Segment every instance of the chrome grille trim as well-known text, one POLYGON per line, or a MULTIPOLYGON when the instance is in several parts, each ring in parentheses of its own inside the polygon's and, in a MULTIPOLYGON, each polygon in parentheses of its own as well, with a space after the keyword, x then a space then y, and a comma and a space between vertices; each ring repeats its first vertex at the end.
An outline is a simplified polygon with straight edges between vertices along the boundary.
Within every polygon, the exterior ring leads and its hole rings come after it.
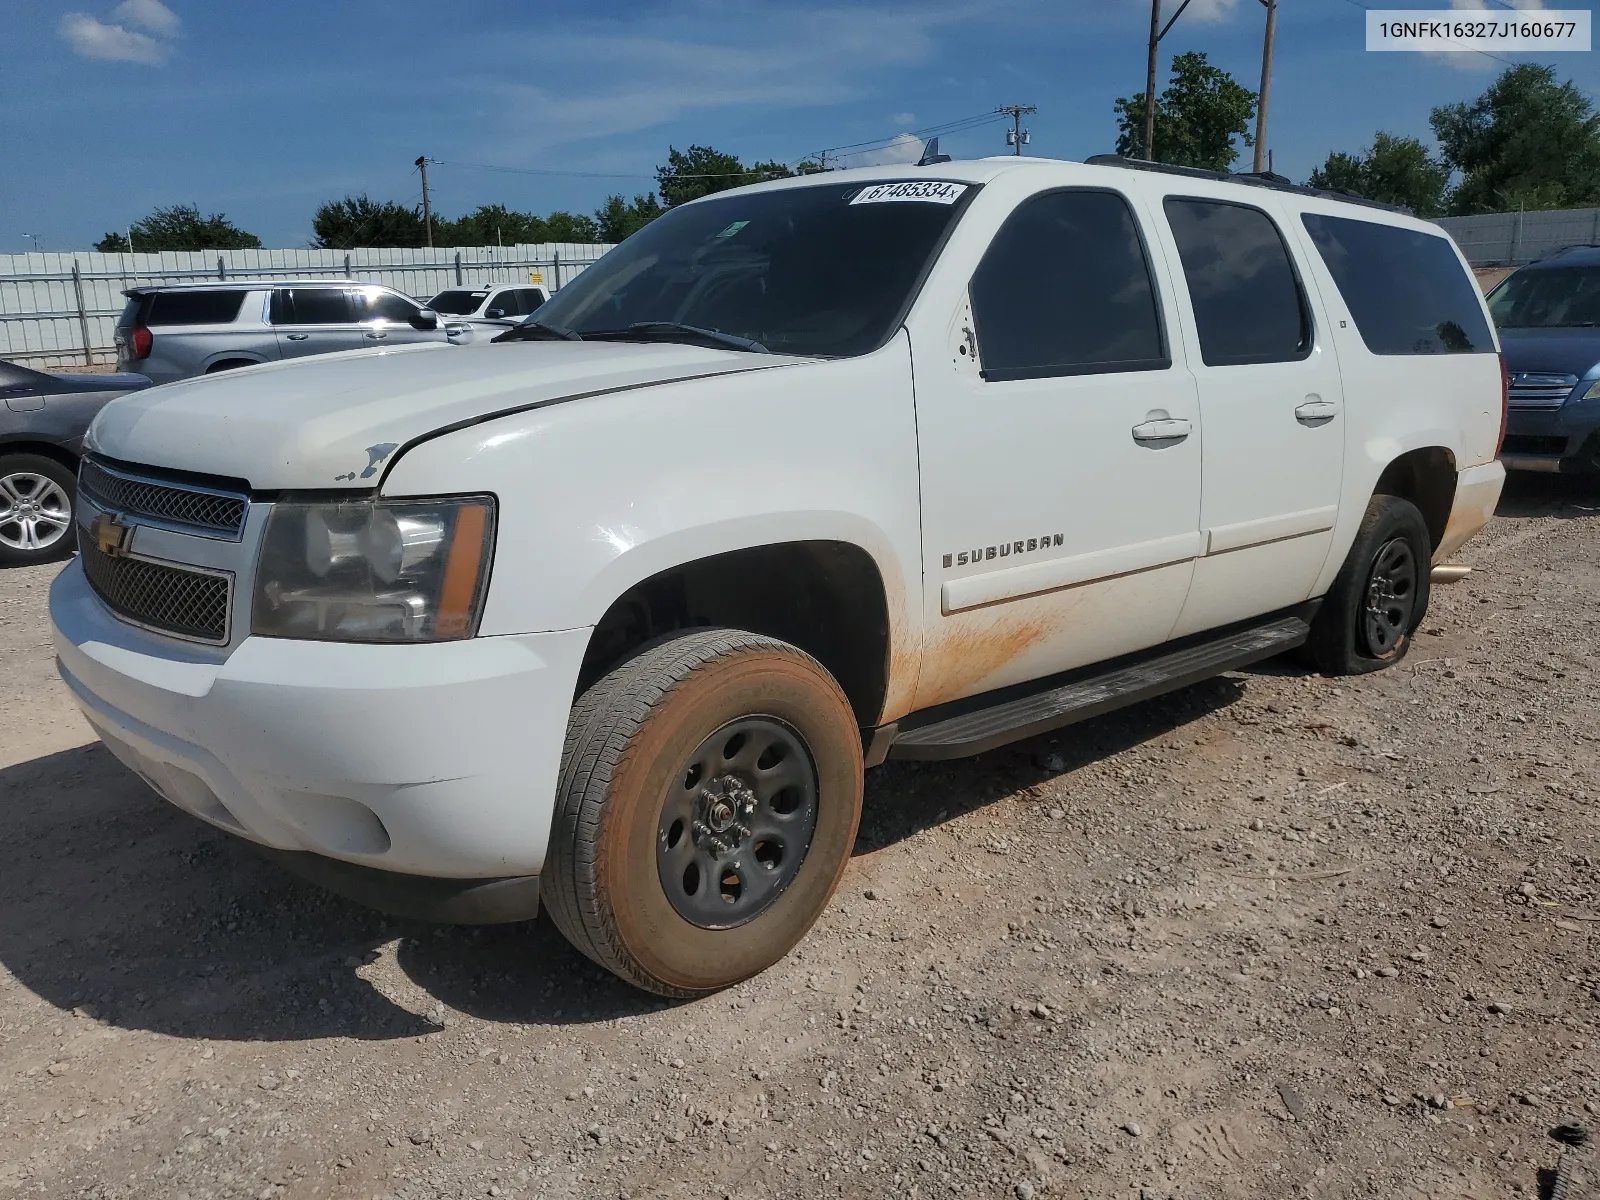
POLYGON ((183 532, 240 541, 249 507, 247 495, 185 483, 181 484, 130 474, 85 456, 80 466, 78 487, 97 507, 183 532))
POLYGON ((1511 374, 1508 401, 1511 406, 1527 408, 1560 408, 1580 381, 1577 376, 1563 373, 1522 371, 1511 374))
POLYGON ((106 555, 91 539, 80 539, 80 560, 92 590, 119 619, 145 629, 186 640, 222 646, 229 642, 234 578, 226 572, 180 565, 128 554, 106 555))

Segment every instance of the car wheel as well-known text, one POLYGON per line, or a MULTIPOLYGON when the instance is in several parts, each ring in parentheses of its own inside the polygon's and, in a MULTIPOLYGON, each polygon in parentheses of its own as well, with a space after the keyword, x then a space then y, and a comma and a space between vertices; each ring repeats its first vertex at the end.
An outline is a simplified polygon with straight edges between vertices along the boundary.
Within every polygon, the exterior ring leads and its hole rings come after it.
POLYGON ((637 987, 674 998, 708 994, 752 976, 783 957, 817 921, 852 854, 862 802, 862 747, 855 717, 837 682, 818 662, 791 644, 737 630, 711 629, 684 633, 648 646, 586 690, 571 712, 548 854, 540 889, 547 909, 562 934, 587 956, 637 987))
POLYGON ((1411 635, 1424 618, 1429 600, 1432 544, 1425 521, 1413 503, 1392 495, 1373 496, 1346 560, 1316 616, 1306 648, 1311 661, 1327 675, 1351 675, 1383 669, 1401 660, 1411 647, 1411 635))
POLYGON ((74 510, 75 480, 73 473, 59 462, 40 455, 20 454, 0 457, 0 566, 20 566, 45 562, 68 555, 75 546, 74 510))

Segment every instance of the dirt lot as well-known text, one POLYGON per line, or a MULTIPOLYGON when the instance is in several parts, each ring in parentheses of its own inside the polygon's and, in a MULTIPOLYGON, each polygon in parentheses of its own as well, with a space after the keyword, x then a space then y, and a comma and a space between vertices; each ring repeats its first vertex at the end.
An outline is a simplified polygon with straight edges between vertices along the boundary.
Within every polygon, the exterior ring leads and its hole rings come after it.
MULTIPOLYGON (((1535 1197, 1552 1187, 1558 1122, 1600 1123, 1600 755, 1600 490, 1544 478, 1514 485, 1494 526, 1461 556, 1479 568, 1463 585, 1440 589, 1415 651, 1399 670, 1335 682, 1272 663, 1070 731, 956 765, 893 765, 872 776, 858 855, 830 912, 797 954, 762 977, 709 1001, 669 1005, 628 990, 569 952, 546 923, 478 932, 390 922, 280 875, 240 845, 172 810, 95 745, 53 673, 44 603, 49 569, 0 576, 0 1195, 119 1197, 1039 1197, 1535 1197)), ((1570 1200, 1600 1197, 1600 1173, 1577 1157, 1570 1200)))

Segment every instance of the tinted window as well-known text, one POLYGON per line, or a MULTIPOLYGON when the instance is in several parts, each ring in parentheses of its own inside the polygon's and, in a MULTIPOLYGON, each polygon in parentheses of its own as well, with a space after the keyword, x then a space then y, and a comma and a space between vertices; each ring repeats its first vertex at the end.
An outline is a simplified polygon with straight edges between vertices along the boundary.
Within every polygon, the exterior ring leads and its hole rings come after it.
POLYGON ((347 324, 352 318, 347 292, 338 288, 297 288, 280 290, 274 293, 271 309, 271 320, 276 324, 347 324))
POLYGON ((487 295, 485 291, 449 290, 440 293, 429 301, 428 307, 443 315, 454 315, 463 316, 472 313, 487 295))
POLYGON ((519 291, 508 289, 496 293, 490 300, 486 309, 495 309, 500 311, 503 316, 508 317, 525 315, 529 310, 521 303, 519 291))
POLYGON ((1590 267, 1540 268, 1516 271, 1489 295, 1488 304, 1493 319, 1500 328, 1571 328, 1600 326, 1600 269, 1590 267))
POLYGON ((1195 314, 1204 363, 1211 366, 1287 361, 1305 357, 1310 347, 1309 319, 1295 272, 1278 228, 1262 210, 1231 203, 1169 198, 1164 207, 1177 244, 1195 314))
POLYGON ((397 323, 409 323, 416 315, 419 306, 409 300, 389 292, 374 290, 355 290, 350 293, 357 320, 384 320, 397 323))
POLYGON ((524 313, 530 314, 537 310, 546 300, 545 294, 536 288, 521 289, 521 293, 524 313))
POLYGON ((1301 218, 1336 284, 1368 349, 1376 354, 1392 355, 1491 352, 1495 349, 1476 288, 1447 238, 1373 222, 1308 213, 1301 218))
POLYGON ((1035 197, 1020 205, 997 233, 972 280, 971 297, 985 379, 1000 380, 1167 367, 1156 300, 1137 224, 1125 200, 1112 192, 1064 191, 1035 197))
POLYGON ((740 191, 675 206, 610 251, 549 300, 539 320, 587 334, 622 329, 639 322, 681 322, 755 340, 775 352, 825 356, 856 355, 875 349, 893 333, 925 269, 975 186, 925 178, 913 182, 864 185, 833 182, 763 191, 740 191))
POLYGON ((144 324, 156 326, 229 323, 236 320, 246 294, 242 291, 183 290, 151 293, 144 324))

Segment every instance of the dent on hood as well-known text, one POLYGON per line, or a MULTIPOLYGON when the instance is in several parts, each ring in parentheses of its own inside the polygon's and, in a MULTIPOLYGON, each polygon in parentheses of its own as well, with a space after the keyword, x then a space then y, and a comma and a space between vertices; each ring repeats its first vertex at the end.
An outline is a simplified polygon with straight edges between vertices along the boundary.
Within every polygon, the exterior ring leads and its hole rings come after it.
POLYGON ((375 444, 366 448, 368 459, 366 466, 358 474, 355 470, 335 476, 335 480, 340 482, 371 478, 377 471, 379 467, 398 447, 399 443, 391 442, 375 444))

